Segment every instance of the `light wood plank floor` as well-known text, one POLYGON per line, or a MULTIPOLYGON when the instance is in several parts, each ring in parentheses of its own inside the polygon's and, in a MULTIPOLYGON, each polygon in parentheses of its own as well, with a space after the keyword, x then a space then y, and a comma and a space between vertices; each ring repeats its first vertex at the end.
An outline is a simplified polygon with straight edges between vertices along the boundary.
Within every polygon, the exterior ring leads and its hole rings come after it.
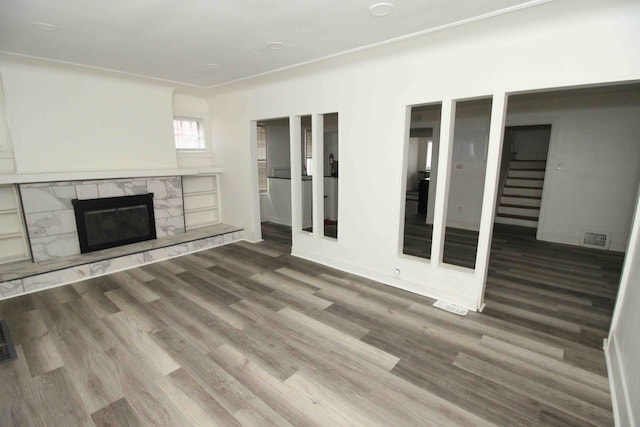
MULTIPOLYGON (((8 321, 20 358, 0 366, 0 426, 170 425, 179 426, 240 425, 403 425, 612 425, 608 382, 602 370, 603 356, 574 326, 598 329, 604 324, 595 311, 588 327, 572 319, 549 326, 546 318, 525 315, 532 304, 513 298, 527 296, 518 280, 538 263, 523 261, 510 269, 510 277, 496 277, 490 300, 497 304, 490 311, 459 317, 431 307, 432 300, 289 256, 290 230, 266 224, 262 230, 268 241, 258 244, 238 243, 115 274, 0 302, 0 317, 8 321)), ((567 269, 546 267, 533 302, 574 315, 578 304, 588 305, 561 275, 568 270, 583 271, 581 262, 566 262, 567 269), (562 303, 552 302, 542 282, 558 275, 568 289, 562 303)), ((612 261, 611 270, 598 273, 613 276, 617 264, 612 261)), ((604 309, 606 305, 591 299, 591 306, 604 309)), ((504 263, 510 247, 504 244, 504 263)), ((598 283, 592 291, 601 293, 598 283)))

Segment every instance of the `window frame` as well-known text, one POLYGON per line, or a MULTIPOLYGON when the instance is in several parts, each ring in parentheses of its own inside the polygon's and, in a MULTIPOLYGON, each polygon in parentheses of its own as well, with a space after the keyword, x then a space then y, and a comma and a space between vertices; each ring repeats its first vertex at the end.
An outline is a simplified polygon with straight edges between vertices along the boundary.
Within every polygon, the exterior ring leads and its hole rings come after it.
POLYGON ((174 136, 174 144, 175 150, 179 153, 205 153, 209 151, 207 140, 206 119, 195 115, 181 114, 174 114, 173 118, 174 136), (196 122, 198 126, 199 133, 198 137, 201 143, 201 147, 197 148, 188 148, 178 147, 178 140, 175 128, 175 122, 178 120, 196 122))
POLYGON ((256 126, 257 156, 258 174, 258 190, 259 194, 269 194, 268 176, 267 169, 268 147, 266 135, 266 126, 258 124, 256 126), (260 165, 264 163, 264 177, 261 176, 261 170, 260 165), (262 139, 264 142, 264 150, 261 150, 260 146, 262 139), (264 156, 260 156, 262 151, 264 152, 264 156), (263 138, 261 138, 261 133, 263 134, 263 138), (260 184, 264 181, 264 185, 260 184))

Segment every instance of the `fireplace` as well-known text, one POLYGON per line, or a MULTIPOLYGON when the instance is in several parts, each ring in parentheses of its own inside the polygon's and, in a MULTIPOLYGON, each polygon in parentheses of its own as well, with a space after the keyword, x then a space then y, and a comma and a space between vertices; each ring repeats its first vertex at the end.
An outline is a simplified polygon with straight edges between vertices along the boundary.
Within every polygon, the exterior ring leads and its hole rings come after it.
POLYGON ((147 240, 156 239, 156 233, 153 202, 153 193, 139 195, 81 200, 73 199, 72 203, 74 208, 80 248, 81 252, 85 253, 147 240))

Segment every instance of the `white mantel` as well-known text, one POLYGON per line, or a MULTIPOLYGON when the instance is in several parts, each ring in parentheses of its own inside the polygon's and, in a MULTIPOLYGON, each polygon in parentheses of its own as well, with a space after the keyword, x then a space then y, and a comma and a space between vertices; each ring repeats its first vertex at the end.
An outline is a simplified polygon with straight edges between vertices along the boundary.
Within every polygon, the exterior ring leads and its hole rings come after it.
POLYGON ((210 175, 217 174, 221 174, 224 170, 220 167, 209 167, 205 168, 187 168, 165 169, 123 170, 100 170, 72 171, 47 172, 35 173, 10 173, 0 174, 0 185, 5 184, 19 184, 49 182, 76 181, 110 179, 176 176, 210 175))

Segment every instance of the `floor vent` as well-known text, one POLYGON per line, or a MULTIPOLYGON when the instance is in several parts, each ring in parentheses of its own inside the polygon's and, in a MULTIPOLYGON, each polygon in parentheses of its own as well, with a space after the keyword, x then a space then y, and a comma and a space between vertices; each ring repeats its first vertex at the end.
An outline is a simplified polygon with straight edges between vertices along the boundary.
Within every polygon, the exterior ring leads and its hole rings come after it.
POLYGON ((449 303, 439 300, 433 304, 433 306, 458 315, 464 316, 467 314, 468 310, 449 303))
POLYGON ((0 364, 9 361, 16 359, 17 357, 16 351, 10 336, 8 326, 4 320, 0 320, 0 364))
POLYGON ((599 232, 585 231, 582 237, 582 246, 603 249, 608 249, 610 244, 610 233, 603 233, 599 232))

